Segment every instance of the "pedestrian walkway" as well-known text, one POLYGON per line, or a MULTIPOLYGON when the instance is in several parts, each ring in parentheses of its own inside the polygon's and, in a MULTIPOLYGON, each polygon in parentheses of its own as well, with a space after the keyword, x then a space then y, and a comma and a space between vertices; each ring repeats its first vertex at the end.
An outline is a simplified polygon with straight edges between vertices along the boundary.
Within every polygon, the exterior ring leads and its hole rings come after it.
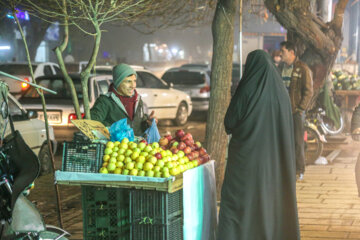
POLYGON ((329 240, 360 239, 360 201, 355 180, 355 171, 354 171, 356 160, 360 150, 343 150, 335 159, 332 164, 326 165, 314 165, 306 167, 305 179, 301 182, 297 182, 297 195, 299 218, 300 228, 302 240, 329 240))

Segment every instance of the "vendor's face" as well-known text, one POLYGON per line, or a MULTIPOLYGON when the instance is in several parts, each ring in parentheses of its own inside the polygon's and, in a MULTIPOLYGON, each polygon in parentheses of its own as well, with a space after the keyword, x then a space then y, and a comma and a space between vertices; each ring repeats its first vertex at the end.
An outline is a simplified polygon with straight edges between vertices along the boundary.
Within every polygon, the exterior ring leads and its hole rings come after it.
POLYGON ((136 87, 136 75, 133 75, 126 77, 120 84, 117 90, 120 94, 120 95, 125 96, 129 96, 129 97, 133 95, 136 87))

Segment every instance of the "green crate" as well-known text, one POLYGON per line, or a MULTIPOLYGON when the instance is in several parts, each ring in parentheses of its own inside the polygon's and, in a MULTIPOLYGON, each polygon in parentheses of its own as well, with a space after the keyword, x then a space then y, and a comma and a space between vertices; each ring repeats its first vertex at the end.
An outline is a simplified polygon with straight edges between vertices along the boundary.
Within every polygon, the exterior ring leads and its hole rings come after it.
POLYGON ((102 165, 102 161, 103 153, 106 145, 100 143, 82 142, 64 142, 63 148, 62 171, 77 172, 97 173, 102 165))
POLYGON ((130 223, 137 223, 168 224, 170 220, 174 217, 181 215, 183 211, 183 191, 179 190, 173 193, 169 193, 165 192, 149 190, 130 190, 130 223))
POLYGON ((82 197, 83 219, 83 231, 84 239, 89 240, 106 240, 104 239, 113 240, 113 239, 120 240, 130 240, 129 207, 129 189, 111 188, 87 186, 82 186, 82 197))
POLYGON ((177 217, 171 218, 168 224, 161 224, 131 223, 131 239, 134 240, 182 240, 183 238, 183 215, 177 217))

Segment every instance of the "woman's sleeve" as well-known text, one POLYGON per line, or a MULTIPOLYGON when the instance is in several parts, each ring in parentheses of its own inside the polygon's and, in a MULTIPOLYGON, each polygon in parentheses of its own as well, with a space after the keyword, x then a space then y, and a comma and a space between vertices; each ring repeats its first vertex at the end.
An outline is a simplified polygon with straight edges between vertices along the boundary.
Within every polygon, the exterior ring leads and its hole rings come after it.
POLYGON ((105 96, 100 96, 96 101, 93 107, 92 107, 90 111, 92 121, 93 120, 95 120, 103 123, 107 116, 108 112, 109 104, 106 104, 106 101, 107 102, 105 98, 108 98, 105 96))
POLYGON ((241 91, 237 91, 231 100, 229 106, 225 115, 224 122, 225 130, 227 134, 231 134, 236 127, 237 125, 244 115, 244 112, 246 108, 246 98, 241 91))

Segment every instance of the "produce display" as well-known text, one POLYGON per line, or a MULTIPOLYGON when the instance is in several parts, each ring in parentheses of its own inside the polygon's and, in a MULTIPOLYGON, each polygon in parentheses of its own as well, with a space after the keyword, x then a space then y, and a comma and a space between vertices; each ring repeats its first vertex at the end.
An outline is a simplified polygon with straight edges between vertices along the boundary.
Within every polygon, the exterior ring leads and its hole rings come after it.
POLYGON ((333 84, 335 90, 360 90, 360 77, 357 75, 352 75, 347 73, 340 70, 335 70, 337 71, 333 71, 331 76, 333 84))
POLYGON ((189 133, 186 133, 182 130, 177 130, 174 138, 170 135, 166 135, 159 140, 159 142, 155 142, 148 144, 144 139, 138 143, 129 141, 126 137, 121 142, 117 141, 113 142, 111 141, 107 142, 103 157, 103 164, 99 171, 101 173, 106 173, 137 176, 158 177, 166 178, 171 176, 175 176, 189 169, 194 168, 210 160, 210 157, 202 146, 200 142, 194 142, 193 136, 189 133))

